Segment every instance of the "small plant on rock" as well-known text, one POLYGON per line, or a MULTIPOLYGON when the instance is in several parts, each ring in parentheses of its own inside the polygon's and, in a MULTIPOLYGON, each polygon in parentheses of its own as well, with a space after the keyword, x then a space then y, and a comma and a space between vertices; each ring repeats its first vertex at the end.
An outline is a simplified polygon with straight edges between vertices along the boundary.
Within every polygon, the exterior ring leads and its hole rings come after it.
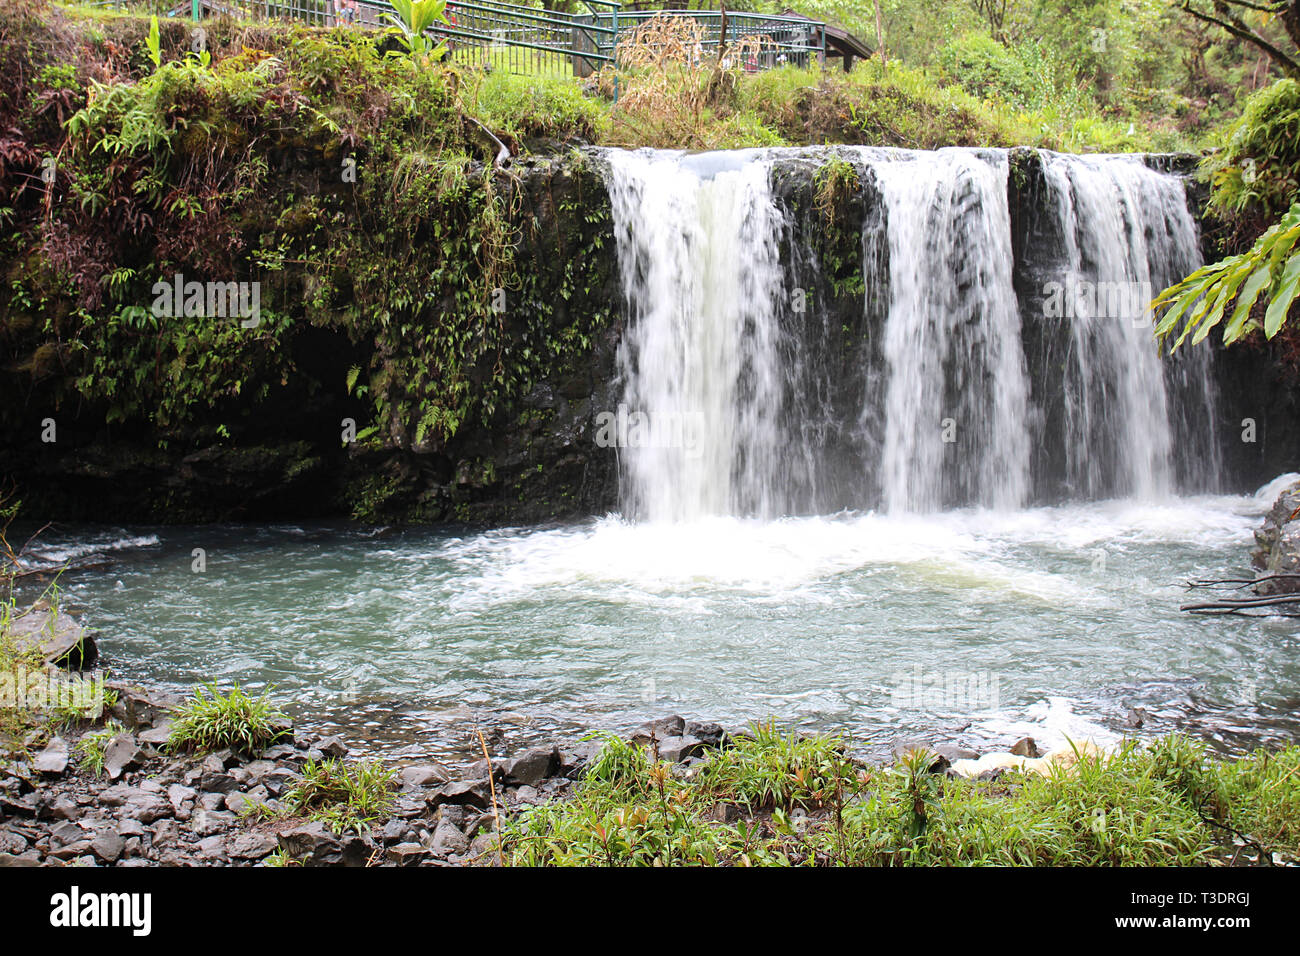
POLYGON ((287 734, 289 726, 287 717, 275 708, 268 699, 269 690, 256 698, 248 695, 236 684, 229 693, 223 694, 214 683, 196 686, 194 695, 176 709, 168 746, 175 751, 210 752, 227 748, 243 753, 256 753, 287 734))
POLYGON ((107 749, 114 737, 123 732, 123 726, 111 720, 103 729, 86 733, 78 743, 73 753, 79 757, 80 765, 97 777, 104 772, 104 760, 107 749))
POLYGON ((385 18, 396 28, 411 57, 426 57, 435 61, 441 58, 446 51, 445 41, 436 41, 426 32, 436 23, 447 23, 445 0, 389 0, 394 12, 385 14, 385 18))

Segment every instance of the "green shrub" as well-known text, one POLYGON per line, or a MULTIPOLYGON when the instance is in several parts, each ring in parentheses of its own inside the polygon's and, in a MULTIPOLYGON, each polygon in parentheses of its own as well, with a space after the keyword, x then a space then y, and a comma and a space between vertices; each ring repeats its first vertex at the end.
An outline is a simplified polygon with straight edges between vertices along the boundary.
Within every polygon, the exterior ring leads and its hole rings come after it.
POLYGON ((255 754, 289 733, 287 717, 272 706, 267 691, 255 698, 248 695, 236 684, 228 694, 222 694, 215 681, 209 685, 195 686, 194 694, 175 710, 168 745, 173 750, 208 752, 229 748, 237 752, 255 754))
POLYGON ((986 34, 968 33, 946 44, 939 54, 938 62, 945 76, 979 98, 1000 98, 1019 106, 1038 105, 1042 99, 1034 78, 1024 64, 1006 47, 986 34))
POLYGON ((773 721, 751 725, 750 734, 737 737, 732 746, 714 755, 706 764, 699 785, 719 799, 740 803, 751 811, 819 807, 832 801, 836 792, 854 774, 842 754, 842 743, 835 738, 820 736, 804 737, 794 732, 782 734, 773 721))
POLYGON ((644 785, 647 773, 651 766, 651 759, 647 749, 632 744, 613 734, 603 736, 605 744, 586 770, 585 779, 592 783, 605 785, 614 790, 630 789, 639 791, 644 785))

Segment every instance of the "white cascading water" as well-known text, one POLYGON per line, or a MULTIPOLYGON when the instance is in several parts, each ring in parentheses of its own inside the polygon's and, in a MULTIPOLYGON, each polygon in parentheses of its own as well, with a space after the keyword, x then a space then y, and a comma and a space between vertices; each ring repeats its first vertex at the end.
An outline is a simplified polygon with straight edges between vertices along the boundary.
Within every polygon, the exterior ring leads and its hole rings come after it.
MULTIPOLYGON (((865 406, 859 419, 828 423, 857 437, 861 491, 848 507, 907 514, 976 505, 1007 511, 1033 503, 1039 474, 1030 459, 1044 440, 1042 397, 1064 404, 1062 434, 1050 437, 1063 454, 1067 497, 1155 497, 1174 491, 1178 468, 1189 476, 1184 490, 1210 490, 1220 468, 1212 428, 1214 389, 1205 349, 1162 360, 1148 317, 1095 312, 1076 302, 1068 318, 1023 314, 1015 287, 1007 151, 952 148, 929 152, 863 147, 838 150, 853 161, 879 213, 866 219, 863 241, 868 313, 873 298, 888 301, 878 356, 856 371, 865 406), (1064 361, 1029 374, 1022 323, 1068 322, 1070 326, 1036 325, 1034 332, 1064 343, 1064 361)), ((792 489, 817 488, 820 450, 799 436, 826 429, 825 409, 800 397, 810 381, 836 373, 809 358, 788 301, 795 283, 780 250, 806 242, 772 196, 772 167, 783 159, 825 159, 824 150, 700 154, 606 150, 607 176, 629 322, 619 354, 625 411, 645 418, 620 443, 623 513, 639 520, 682 522, 715 515, 777 517, 808 506, 792 489)), ((1157 292, 1199 264, 1198 238, 1180 178, 1148 168, 1138 157, 1043 154, 1047 193, 1034 214, 1053 218, 1062 249, 1030 250, 1069 293, 1080 282, 1157 292)))
MULTIPOLYGON (((1058 320, 1068 322, 1073 346, 1062 384, 1066 411, 1066 460, 1069 483, 1081 497, 1118 496, 1153 499, 1174 490, 1174 429, 1165 378, 1166 368, 1153 335, 1147 303, 1166 286, 1197 267, 1200 260, 1197 232, 1180 179, 1150 169, 1137 157, 1095 157, 1043 153, 1049 192, 1067 249, 1061 280, 1071 308, 1058 320)), ((1206 349, 1180 355, 1181 371, 1198 377, 1199 393, 1208 401, 1213 393, 1206 349)), ((1208 476, 1217 473, 1217 461, 1206 462, 1208 476)), ((1205 450, 1217 456, 1217 442, 1208 442, 1205 450)))
POLYGON ((775 302, 783 290, 778 245, 783 222, 771 199, 768 164, 739 153, 721 167, 694 162, 680 154, 611 151, 609 188, 630 323, 619 353, 628 415, 641 414, 640 430, 625 437, 624 511, 650 521, 683 521, 716 514, 774 515, 777 506, 774 475, 781 469, 779 425, 783 380, 778 364, 780 330, 775 302))
POLYGON ((883 345, 888 366, 882 486, 884 508, 891 512, 929 511, 972 503, 1007 509, 1023 506, 1029 492, 1029 446, 1025 427, 1028 384, 1020 341, 1020 318, 1012 280, 1011 232, 1007 196, 1006 154, 959 149, 913 152, 863 148, 857 155, 871 171, 885 203, 889 258, 890 304, 883 345))

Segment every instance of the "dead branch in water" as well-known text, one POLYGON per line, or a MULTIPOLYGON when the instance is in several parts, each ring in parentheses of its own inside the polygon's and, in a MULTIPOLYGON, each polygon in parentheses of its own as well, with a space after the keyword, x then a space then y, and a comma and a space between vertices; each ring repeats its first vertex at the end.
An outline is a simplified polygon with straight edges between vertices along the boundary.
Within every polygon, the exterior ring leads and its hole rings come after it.
MULTIPOLYGON (((1246 617, 1260 617, 1275 616, 1298 617, 1300 613, 1284 611, 1272 611, 1268 613, 1247 613, 1255 610, 1300 604, 1300 591, 1267 595, 1256 595, 1249 597, 1225 597, 1214 600, 1180 606, 1180 610, 1195 614, 1210 615, 1234 615, 1246 617)), ((1205 579, 1186 582, 1186 589, 1191 590, 1202 589, 1211 590, 1240 591, 1252 586, 1274 580, 1300 580, 1300 573, 1287 573, 1279 572, 1248 579, 1241 578, 1205 579)))
POLYGON ((1293 580, 1300 579, 1300 573, 1272 573, 1255 578, 1240 578, 1204 579, 1186 582, 1185 587, 1188 589, 1215 588, 1228 585, 1233 585, 1232 590, 1239 590, 1245 587, 1273 580, 1279 580, 1288 579, 1293 580))

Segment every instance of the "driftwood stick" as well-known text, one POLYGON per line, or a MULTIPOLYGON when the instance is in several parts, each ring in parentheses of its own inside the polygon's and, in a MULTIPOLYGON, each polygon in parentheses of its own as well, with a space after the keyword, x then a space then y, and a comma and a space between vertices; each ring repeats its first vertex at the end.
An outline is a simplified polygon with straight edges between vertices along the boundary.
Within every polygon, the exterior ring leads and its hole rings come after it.
POLYGON ((1300 594, 1292 594, 1262 597, 1250 599, 1227 599, 1180 606, 1180 610, 1196 613, 1234 613, 1245 610, 1300 604, 1300 594))
POLYGON ((1271 580, 1293 580, 1300 579, 1300 573, 1285 573, 1279 572, 1260 576, 1256 578, 1241 578, 1203 579, 1192 581, 1187 581, 1185 586, 1189 589, 1208 588, 1230 585, 1235 585, 1232 589, 1238 590, 1242 587, 1252 585, 1271 580))

